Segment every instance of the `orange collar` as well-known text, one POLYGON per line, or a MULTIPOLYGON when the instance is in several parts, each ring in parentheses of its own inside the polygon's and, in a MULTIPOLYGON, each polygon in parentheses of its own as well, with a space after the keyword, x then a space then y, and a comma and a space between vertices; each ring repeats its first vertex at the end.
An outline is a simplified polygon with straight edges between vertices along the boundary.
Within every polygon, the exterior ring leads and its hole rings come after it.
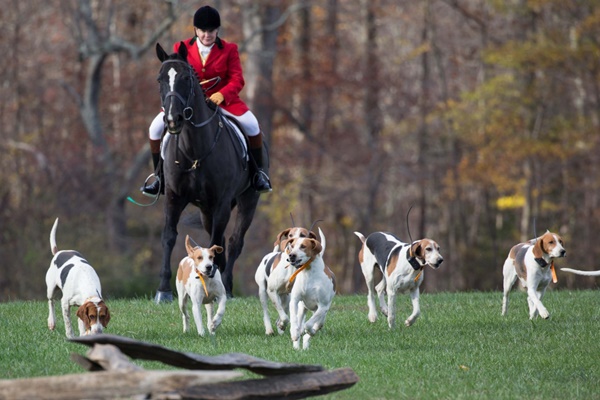
POLYGON ((205 292, 206 296, 208 297, 208 293, 205 281, 202 275, 199 271, 195 269, 196 273, 197 273, 198 277, 200 280, 205 292))
POLYGON ((310 269, 310 266, 312 262, 314 259, 314 257, 312 257, 304 264, 295 271, 291 276, 288 281, 289 284, 293 283, 297 275, 302 271, 306 269, 310 269))
POLYGON ((550 268, 552 276, 553 283, 557 283, 558 281, 554 265, 554 260, 552 260, 551 263, 550 268))

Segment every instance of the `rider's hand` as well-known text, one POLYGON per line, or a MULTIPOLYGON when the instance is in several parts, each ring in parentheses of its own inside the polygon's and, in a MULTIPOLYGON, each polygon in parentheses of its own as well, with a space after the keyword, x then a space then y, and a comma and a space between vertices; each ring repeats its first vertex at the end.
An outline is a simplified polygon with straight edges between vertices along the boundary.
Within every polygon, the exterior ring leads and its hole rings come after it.
POLYGON ((209 99, 217 105, 220 105, 224 100, 224 96, 219 92, 215 92, 217 93, 212 94, 209 99))

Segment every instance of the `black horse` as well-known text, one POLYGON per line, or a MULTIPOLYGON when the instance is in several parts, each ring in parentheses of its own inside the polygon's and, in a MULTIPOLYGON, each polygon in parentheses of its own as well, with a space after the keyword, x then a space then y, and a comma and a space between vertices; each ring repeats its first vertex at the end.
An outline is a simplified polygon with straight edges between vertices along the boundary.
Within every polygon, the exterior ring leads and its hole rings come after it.
POLYGON ((165 199, 165 223, 162 235, 163 256, 159 287, 155 299, 156 303, 173 300, 170 282, 172 274, 170 265, 173 248, 176 243, 178 222, 185 207, 190 203, 200 208, 204 228, 210 236, 210 245, 218 245, 225 248, 225 231, 233 211, 237 206, 237 213, 235 227, 230 238, 226 258, 224 251, 216 257, 215 263, 219 268, 228 297, 232 297, 234 263, 241 253, 244 243, 244 237, 251 224, 260 197, 250 184, 250 170, 247 160, 248 152, 216 106, 209 106, 193 68, 187 63, 187 49, 182 43, 178 52, 170 55, 157 42, 156 53, 162 64, 158 78, 161 99, 165 114, 165 124, 170 135, 168 140, 163 140, 165 199))

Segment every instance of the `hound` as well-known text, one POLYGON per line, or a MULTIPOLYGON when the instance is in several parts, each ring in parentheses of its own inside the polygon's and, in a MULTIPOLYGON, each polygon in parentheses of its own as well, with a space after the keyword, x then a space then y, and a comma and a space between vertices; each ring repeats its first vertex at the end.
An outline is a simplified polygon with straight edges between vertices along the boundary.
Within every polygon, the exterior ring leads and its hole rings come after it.
POLYGON ((255 280, 259 288, 258 294, 263 310, 263 319, 266 335, 272 335, 274 334, 269 315, 268 307, 269 297, 277 310, 279 316, 276 322, 276 326, 279 334, 283 334, 289 323, 288 311, 289 307, 289 290, 285 287, 289 279, 293 272, 285 255, 280 250, 290 238, 308 238, 317 239, 316 234, 308 229, 300 227, 291 227, 279 233, 275 242, 273 251, 263 257, 255 273, 255 280))
POLYGON ((561 271, 569 272, 577 275, 588 276, 596 277, 600 276, 600 271, 593 271, 577 270, 569 268, 561 268, 561 271))
POLYGON ((512 247, 504 263, 503 269, 504 283, 504 289, 502 307, 502 315, 506 315, 508 304, 508 295, 517 278, 527 290, 530 320, 540 316, 545 319, 549 318, 549 313, 541 301, 543 296, 550 281, 557 282, 554 266, 554 258, 566 257, 566 252, 561 236, 548 231, 544 235, 524 243, 520 243, 512 247))
POLYGON ((110 321, 110 313, 102 298, 100 281, 94 269, 89 263, 79 252, 72 250, 65 250, 59 251, 56 243, 57 217, 51 230, 50 237, 50 246, 53 257, 46 275, 47 296, 49 307, 48 328, 53 331, 56 325, 54 303, 62 292, 61 306, 65 328, 65 333, 68 338, 74 337, 70 314, 70 306, 79 306, 77 311, 79 334, 82 336, 91 334, 102 333, 110 321))
POLYGON ((297 238, 288 240, 285 247, 285 253, 290 264, 295 270, 289 279, 287 286, 291 286, 290 303, 290 331, 294 349, 300 349, 300 336, 303 335, 303 349, 309 349, 310 340, 322 327, 335 294, 335 278, 331 270, 327 268, 323 260, 323 255, 325 247, 325 238, 319 227, 321 242, 311 238, 297 238), (307 309, 313 311, 312 316, 305 322, 305 315, 307 309))
POLYGON ((188 255, 182 259, 179 265, 176 278, 176 285, 178 296, 179 307, 182 314, 184 332, 189 331, 189 319, 187 305, 187 300, 191 299, 193 316, 199 336, 205 336, 205 331, 202 319, 202 307, 204 303, 207 314, 207 326, 209 333, 213 335, 220 324, 224 315, 227 296, 218 268, 214 261, 215 255, 224 251, 221 246, 214 245, 209 248, 203 248, 199 246, 192 246, 190 236, 186 235, 185 245, 188 255), (217 311, 213 318, 213 304, 216 300, 218 306, 217 311))
POLYGON ((363 244, 358 257, 368 290, 368 305, 369 309, 368 318, 370 322, 376 322, 377 314, 375 299, 375 289, 378 293, 380 307, 383 314, 387 316, 389 329, 393 329, 395 325, 395 297, 398 292, 410 292, 413 308, 412 314, 404 321, 407 327, 411 326, 420 315, 419 288, 423 281, 423 269, 427 265, 434 269, 438 269, 443 261, 439 246, 435 241, 427 238, 415 241, 411 244, 405 243, 392 234, 383 232, 374 232, 366 238, 359 232, 354 232, 363 244), (374 286, 374 273, 376 265, 384 276, 376 288, 374 286), (386 306, 384 296, 385 291, 388 297, 386 306))

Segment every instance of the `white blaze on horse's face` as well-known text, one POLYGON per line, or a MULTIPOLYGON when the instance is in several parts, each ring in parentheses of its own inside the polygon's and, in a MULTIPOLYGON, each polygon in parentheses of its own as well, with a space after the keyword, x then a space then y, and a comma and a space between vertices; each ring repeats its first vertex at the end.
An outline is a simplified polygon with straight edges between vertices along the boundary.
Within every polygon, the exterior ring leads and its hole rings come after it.
MULTIPOLYGON (((173 68, 171 68, 168 73, 169 77, 169 80, 170 92, 174 91, 175 80, 177 73, 177 71, 173 68)), ((173 121, 173 117, 171 112, 172 106, 171 106, 167 114, 167 118, 169 121, 173 121)))

